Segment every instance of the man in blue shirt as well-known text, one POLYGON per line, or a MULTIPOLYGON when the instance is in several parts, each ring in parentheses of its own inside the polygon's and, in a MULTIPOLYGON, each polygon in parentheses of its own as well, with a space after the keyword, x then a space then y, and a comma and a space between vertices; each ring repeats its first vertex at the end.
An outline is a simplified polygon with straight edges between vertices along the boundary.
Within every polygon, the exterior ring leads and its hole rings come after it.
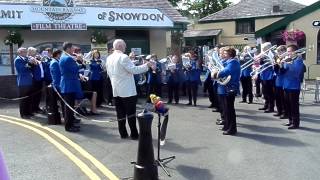
POLYGON ((283 81, 283 85, 285 93, 286 98, 285 96, 286 105, 288 105, 288 111, 289 121, 290 122, 285 125, 289 126, 288 129, 295 129, 299 128, 300 124, 299 102, 299 97, 301 85, 301 78, 303 75, 304 68, 303 59, 299 56, 298 56, 294 53, 297 49, 297 45, 289 45, 287 48, 288 57, 289 57, 291 61, 282 60, 281 62, 283 67, 285 70, 284 78, 283 81))
MULTIPOLYGON (((71 57, 73 44, 66 41, 63 45, 63 50, 64 52, 61 57, 59 63, 59 65, 61 73, 60 90, 62 95, 66 102, 67 103, 73 108, 74 108, 75 102, 76 99, 80 99, 82 95, 82 91, 78 73, 79 71, 79 67, 75 60, 71 57)), ((65 123, 65 130, 71 132, 78 132, 80 127, 74 125, 75 118, 74 116, 74 112, 67 106, 65 106, 65 113, 64 117, 65 123)))
MULTIPOLYGON (((246 68, 241 71, 241 78, 240 78, 242 86, 243 91, 242 92, 242 99, 241 103, 246 103, 247 101, 247 95, 248 97, 248 104, 251 104, 253 100, 252 86, 252 78, 250 74, 252 72, 252 68, 251 66, 247 66, 246 68)), ((253 54, 249 54, 251 49, 251 47, 249 46, 245 46, 243 50, 243 52, 240 58, 240 64, 244 64, 247 62, 252 60, 253 54)))
POLYGON ((231 80, 225 85, 225 97, 222 103, 223 103, 223 108, 225 119, 225 121, 223 129, 224 130, 223 135, 234 135, 237 133, 236 120, 236 115, 234 105, 235 97, 239 91, 240 71, 240 65, 239 61, 235 58, 236 56, 236 51, 234 48, 226 47, 225 48, 223 52, 224 55, 227 60, 225 63, 225 68, 221 70, 218 72, 212 72, 213 76, 213 78, 224 78, 229 76, 230 75, 231 76, 231 80))
MULTIPOLYGON (((49 124, 61 124, 61 117, 58 108, 57 102, 60 98, 58 96, 56 92, 61 93, 60 89, 60 85, 61 75, 59 64, 59 60, 61 56, 62 52, 61 50, 54 50, 52 57, 53 55, 51 62, 50 60, 49 71, 50 75, 52 78, 52 82, 50 87, 49 85, 48 95, 50 96, 46 97, 49 99, 48 114, 48 118, 49 124)), ((64 113, 64 105, 63 101, 59 101, 61 102, 61 107, 63 115, 64 113)))

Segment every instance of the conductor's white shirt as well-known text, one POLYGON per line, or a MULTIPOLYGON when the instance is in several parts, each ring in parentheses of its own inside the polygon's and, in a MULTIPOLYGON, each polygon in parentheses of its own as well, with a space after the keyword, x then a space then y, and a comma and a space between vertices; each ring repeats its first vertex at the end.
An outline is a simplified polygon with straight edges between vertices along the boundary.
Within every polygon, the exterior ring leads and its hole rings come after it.
POLYGON ((140 74, 148 71, 148 67, 147 64, 146 64, 139 66, 135 66, 133 63, 126 54, 125 54, 120 51, 116 50, 109 56, 108 57, 106 63, 106 69, 111 81, 113 93, 114 98, 115 97, 128 97, 137 95, 135 83, 133 74, 140 74))

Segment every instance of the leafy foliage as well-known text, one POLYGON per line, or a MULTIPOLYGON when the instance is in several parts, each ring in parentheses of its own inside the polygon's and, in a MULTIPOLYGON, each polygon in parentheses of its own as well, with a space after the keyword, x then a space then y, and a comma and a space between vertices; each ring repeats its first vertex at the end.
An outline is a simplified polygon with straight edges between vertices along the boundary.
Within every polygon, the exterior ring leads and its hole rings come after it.
POLYGON ((9 30, 8 33, 9 34, 5 37, 4 42, 5 45, 9 45, 18 44, 18 48, 19 47, 24 43, 24 41, 20 33, 16 30, 9 30))
POLYGON ((186 16, 192 19, 199 19, 207 16, 223 9, 227 7, 231 4, 228 0, 169 0, 169 2, 171 2, 174 7, 177 7, 179 12, 184 16, 186 16))

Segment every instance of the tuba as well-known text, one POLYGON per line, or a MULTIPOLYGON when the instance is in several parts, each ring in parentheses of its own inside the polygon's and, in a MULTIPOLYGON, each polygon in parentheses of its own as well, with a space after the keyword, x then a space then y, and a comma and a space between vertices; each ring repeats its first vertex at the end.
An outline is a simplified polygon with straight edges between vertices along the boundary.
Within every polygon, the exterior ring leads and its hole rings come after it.
MULTIPOLYGON (((218 54, 218 52, 214 51, 209 51, 206 57, 206 58, 208 62, 208 68, 212 73, 215 70, 219 71, 218 72, 224 69, 224 67, 218 54)), ((219 84, 224 85, 226 85, 231 79, 231 75, 228 76, 224 78, 220 78, 216 80, 219 84)))

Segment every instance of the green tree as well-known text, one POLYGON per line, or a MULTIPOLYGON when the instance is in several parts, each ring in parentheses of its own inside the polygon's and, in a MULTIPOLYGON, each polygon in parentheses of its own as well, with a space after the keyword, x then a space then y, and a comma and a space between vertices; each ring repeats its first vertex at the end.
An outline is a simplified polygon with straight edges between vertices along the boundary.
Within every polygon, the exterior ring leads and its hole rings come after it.
POLYGON ((192 19, 199 19, 214 13, 223 9, 227 7, 232 3, 227 0, 169 0, 174 7, 177 7, 179 12, 184 16, 186 16, 192 19))

